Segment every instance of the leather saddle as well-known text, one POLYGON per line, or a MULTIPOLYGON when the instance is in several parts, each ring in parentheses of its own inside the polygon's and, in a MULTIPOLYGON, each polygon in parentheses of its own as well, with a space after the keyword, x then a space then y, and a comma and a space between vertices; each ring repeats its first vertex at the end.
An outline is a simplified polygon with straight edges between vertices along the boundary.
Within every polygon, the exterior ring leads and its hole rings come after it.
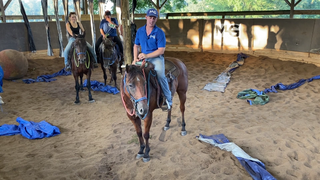
MULTIPOLYGON (((154 70, 154 66, 152 63, 146 62, 145 63, 140 61, 135 64, 139 66, 143 66, 145 67, 141 67, 145 69, 146 76, 146 80, 148 84, 148 86, 152 86, 156 89, 157 93, 157 104, 158 108, 160 108, 165 111, 167 106, 165 103, 165 97, 163 93, 157 78, 156 71, 154 70), (153 75, 148 75, 151 73, 153 75), (147 77, 151 76, 150 77, 150 78, 147 77)), ((173 81, 179 76, 180 72, 178 68, 170 61, 165 59, 165 75, 167 78, 168 83, 169 85, 169 89, 171 92, 172 95, 175 92, 172 92, 173 81)))

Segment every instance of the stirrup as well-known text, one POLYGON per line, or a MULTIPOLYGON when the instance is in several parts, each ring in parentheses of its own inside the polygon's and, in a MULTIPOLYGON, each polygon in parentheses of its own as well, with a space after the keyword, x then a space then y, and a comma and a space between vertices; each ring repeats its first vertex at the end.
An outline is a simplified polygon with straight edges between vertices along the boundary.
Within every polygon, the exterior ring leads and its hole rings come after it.
POLYGON ((66 71, 70 71, 71 69, 71 67, 68 63, 66 66, 65 64, 65 69, 66 71))
POLYGON ((162 105, 161 107, 162 111, 167 111, 171 109, 171 107, 167 99, 166 99, 162 105))
POLYGON ((0 105, 4 104, 3 100, 2 102, 2 97, 0 95, 0 105))

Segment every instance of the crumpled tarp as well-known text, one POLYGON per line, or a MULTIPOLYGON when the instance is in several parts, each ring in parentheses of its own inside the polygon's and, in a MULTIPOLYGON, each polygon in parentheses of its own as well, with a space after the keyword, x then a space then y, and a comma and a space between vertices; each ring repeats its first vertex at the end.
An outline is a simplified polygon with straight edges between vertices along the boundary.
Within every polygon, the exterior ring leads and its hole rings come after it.
POLYGON ((263 105, 269 102, 269 96, 264 93, 266 92, 255 90, 257 89, 247 89, 238 93, 237 98, 242 99, 248 99, 247 102, 251 105, 263 105), (249 100, 249 99, 253 99, 254 100, 249 100))
POLYGON ((0 136, 7 136, 19 134, 29 139, 38 139, 52 137, 57 135, 61 133, 58 127, 52 125, 45 121, 38 122, 28 121, 25 120, 20 117, 19 116, 16 120, 19 124, 19 126, 15 125, 11 125, 5 124, 1 126, 0 127, 0 136))
POLYGON ((230 80, 231 76, 232 71, 233 72, 239 67, 244 64, 244 61, 248 56, 242 53, 239 53, 237 56, 237 60, 230 64, 229 67, 227 67, 225 71, 224 71, 214 80, 210 83, 206 84, 204 88, 202 89, 209 91, 213 91, 224 92, 225 89, 230 80))
MULTIPOLYGON (((105 92, 113 94, 116 94, 120 92, 116 87, 108 86, 110 85, 105 85, 104 83, 96 81, 97 80, 92 80, 94 81, 90 81, 91 85, 91 89, 94 91, 98 91, 105 92)), ((83 86, 87 86, 87 79, 86 79, 83 84, 83 86)))
POLYGON ((207 136, 200 134, 197 138, 197 139, 210 144, 214 146, 218 147, 223 150, 229 151, 230 152, 238 159, 240 163, 247 171, 253 179, 254 180, 276 180, 266 169, 264 163, 263 163, 259 160, 250 156, 238 146, 235 143, 231 142, 222 134, 207 136))
POLYGON ((57 80, 55 79, 51 79, 54 77, 60 76, 64 76, 71 75, 71 71, 67 71, 64 69, 63 69, 58 72, 51 75, 43 75, 39 76, 35 79, 23 79, 22 81, 28 84, 34 83, 37 82, 49 82, 57 80))
POLYGON ((310 82, 314 80, 320 79, 320 75, 318 75, 308 79, 300 79, 298 82, 287 85, 285 85, 281 83, 279 83, 275 85, 265 89, 264 91, 260 91, 255 89, 249 89, 242 91, 238 93, 237 98, 242 99, 247 99, 254 98, 254 100, 247 100, 247 103, 248 101, 250 105, 256 105, 258 104, 263 105, 269 102, 269 96, 267 95, 266 94, 270 92, 277 93, 279 92, 276 90, 284 90, 282 91, 294 89, 299 87, 307 82, 310 82))

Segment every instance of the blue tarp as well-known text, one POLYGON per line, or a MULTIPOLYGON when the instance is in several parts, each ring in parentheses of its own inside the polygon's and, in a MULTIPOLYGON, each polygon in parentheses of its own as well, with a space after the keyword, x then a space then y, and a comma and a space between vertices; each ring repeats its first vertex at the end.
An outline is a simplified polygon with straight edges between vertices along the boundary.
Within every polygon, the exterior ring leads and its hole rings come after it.
POLYGON ((197 138, 202 141, 213 145, 218 147, 223 150, 229 151, 230 152, 238 159, 240 163, 247 171, 254 180, 277 180, 266 170, 265 166, 260 160, 253 158, 246 153, 238 146, 235 143, 231 142, 222 134, 207 136, 200 134, 197 138))
POLYGON ((67 71, 64 69, 63 69, 58 72, 51 75, 43 75, 39 76, 35 79, 23 79, 22 81, 28 84, 29 84, 37 82, 49 82, 57 80, 55 79, 51 79, 58 76, 64 76, 71 75, 71 71, 67 71))
MULTIPOLYGON (((115 87, 110 86, 108 85, 104 85, 104 83, 96 81, 97 80, 92 80, 94 81, 90 81, 91 85, 91 89, 94 91, 98 91, 110 93, 115 94, 119 93, 119 90, 115 87)), ((83 86, 87 86, 87 80, 85 80, 83 84, 83 86)))
POLYGON ((204 88, 202 89, 209 91, 213 91, 224 92, 226 87, 230 81, 231 75, 236 69, 244 64, 244 61, 248 56, 242 53, 239 53, 237 56, 237 60, 233 62, 219 75, 218 76, 217 78, 210 83, 206 84, 204 88))
POLYGON ((283 90, 283 91, 285 90, 289 90, 294 89, 301 86, 302 85, 307 82, 310 82, 314 80, 320 79, 320 75, 318 75, 311 78, 307 79, 300 79, 298 82, 290 84, 291 85, 285 85, 281 83, 279 83, 275 85, 270 87, 271 88, 267 88, 263 91, 266 93, 273 92, 273 93, 277 93, 276 89, 283 90))
MULTIPOLYGON (((307 82, 310 82, 314 80, 320 79, 320 75, 318 75, 308 79, 300 79, 298 82, 287 85, 285 85, 281 83, 279 83, 270 87, 271 88, 266 88, 265 90, 260 92, 261 91, 254 89, 250 89, 258 94, 257 95, 258 98, 264 96, 261 94, 265 93, 266 94, 270 92, 274 93, 278 93, 277 89, 278 90, 282 90, 282 91, 294 89, 299 87, 307 82)), ((250 105, 254 104, 251 100, 247 100, 247 103, 248 101, 250 105)), ((250 94, 247 95, 250 96, 250 94)))
POLYGON ((20 134, 25 137, 29 139, 39 139, 47 137, 52 137, 57 135, 61 133, 58 127, 54 126, 53 126, 45 121, 38 122, 28 121, 25 120, 20 117, 19 116, 16 120, 19 124, 19 126, 15 125, 11 125, 5 124, 1 126, 0 127, 0 136, 8 136, 18 134, 20 134))
POLYGON ((0 65, 0 93, 4 92, 3 91, 2 87, 3 83, 2 78, 3 80, 4 74, 2 67, 0 65))

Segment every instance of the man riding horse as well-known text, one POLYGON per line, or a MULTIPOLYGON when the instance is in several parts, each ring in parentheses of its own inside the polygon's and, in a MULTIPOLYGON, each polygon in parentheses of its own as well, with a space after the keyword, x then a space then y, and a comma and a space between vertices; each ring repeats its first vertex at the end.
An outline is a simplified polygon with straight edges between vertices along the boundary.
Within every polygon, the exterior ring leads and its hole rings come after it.
POLYGON ((165 33, 160 28, 155 25, 157 21, 158 17, 158 13, 156 9, 148 9, 146 17, 146 25, 138 29, 136 36, 134 48, 134 60, 132 64, 134 64, 139 61, 144 60, 153 64, 154 68, 157 73, 158 80, 163 92, 166 99, 167 107, 169 110, 172 105, 172 98, 167 79, 165 75, 165 70, 164 55, 166 42, 165 33), (138 48, 141 46, 142 53, 138 54, 139 53, 138 48))
POLYGON ((100 45, 105 38, 110 38, 116 43, 119 48, 119 49, 121 56, 122 61, 123 59, 123 47, 120 39, 117 34, 117 28, 119 27, 118 22, 116 19, 111 17, 111 12, 109 11, 105 11, 104 18, 101 22, 100 25, 100 31, 101 35, 96 42, 95 47, 95 51, 98 56, 99 53, 99 49, 100 45))

